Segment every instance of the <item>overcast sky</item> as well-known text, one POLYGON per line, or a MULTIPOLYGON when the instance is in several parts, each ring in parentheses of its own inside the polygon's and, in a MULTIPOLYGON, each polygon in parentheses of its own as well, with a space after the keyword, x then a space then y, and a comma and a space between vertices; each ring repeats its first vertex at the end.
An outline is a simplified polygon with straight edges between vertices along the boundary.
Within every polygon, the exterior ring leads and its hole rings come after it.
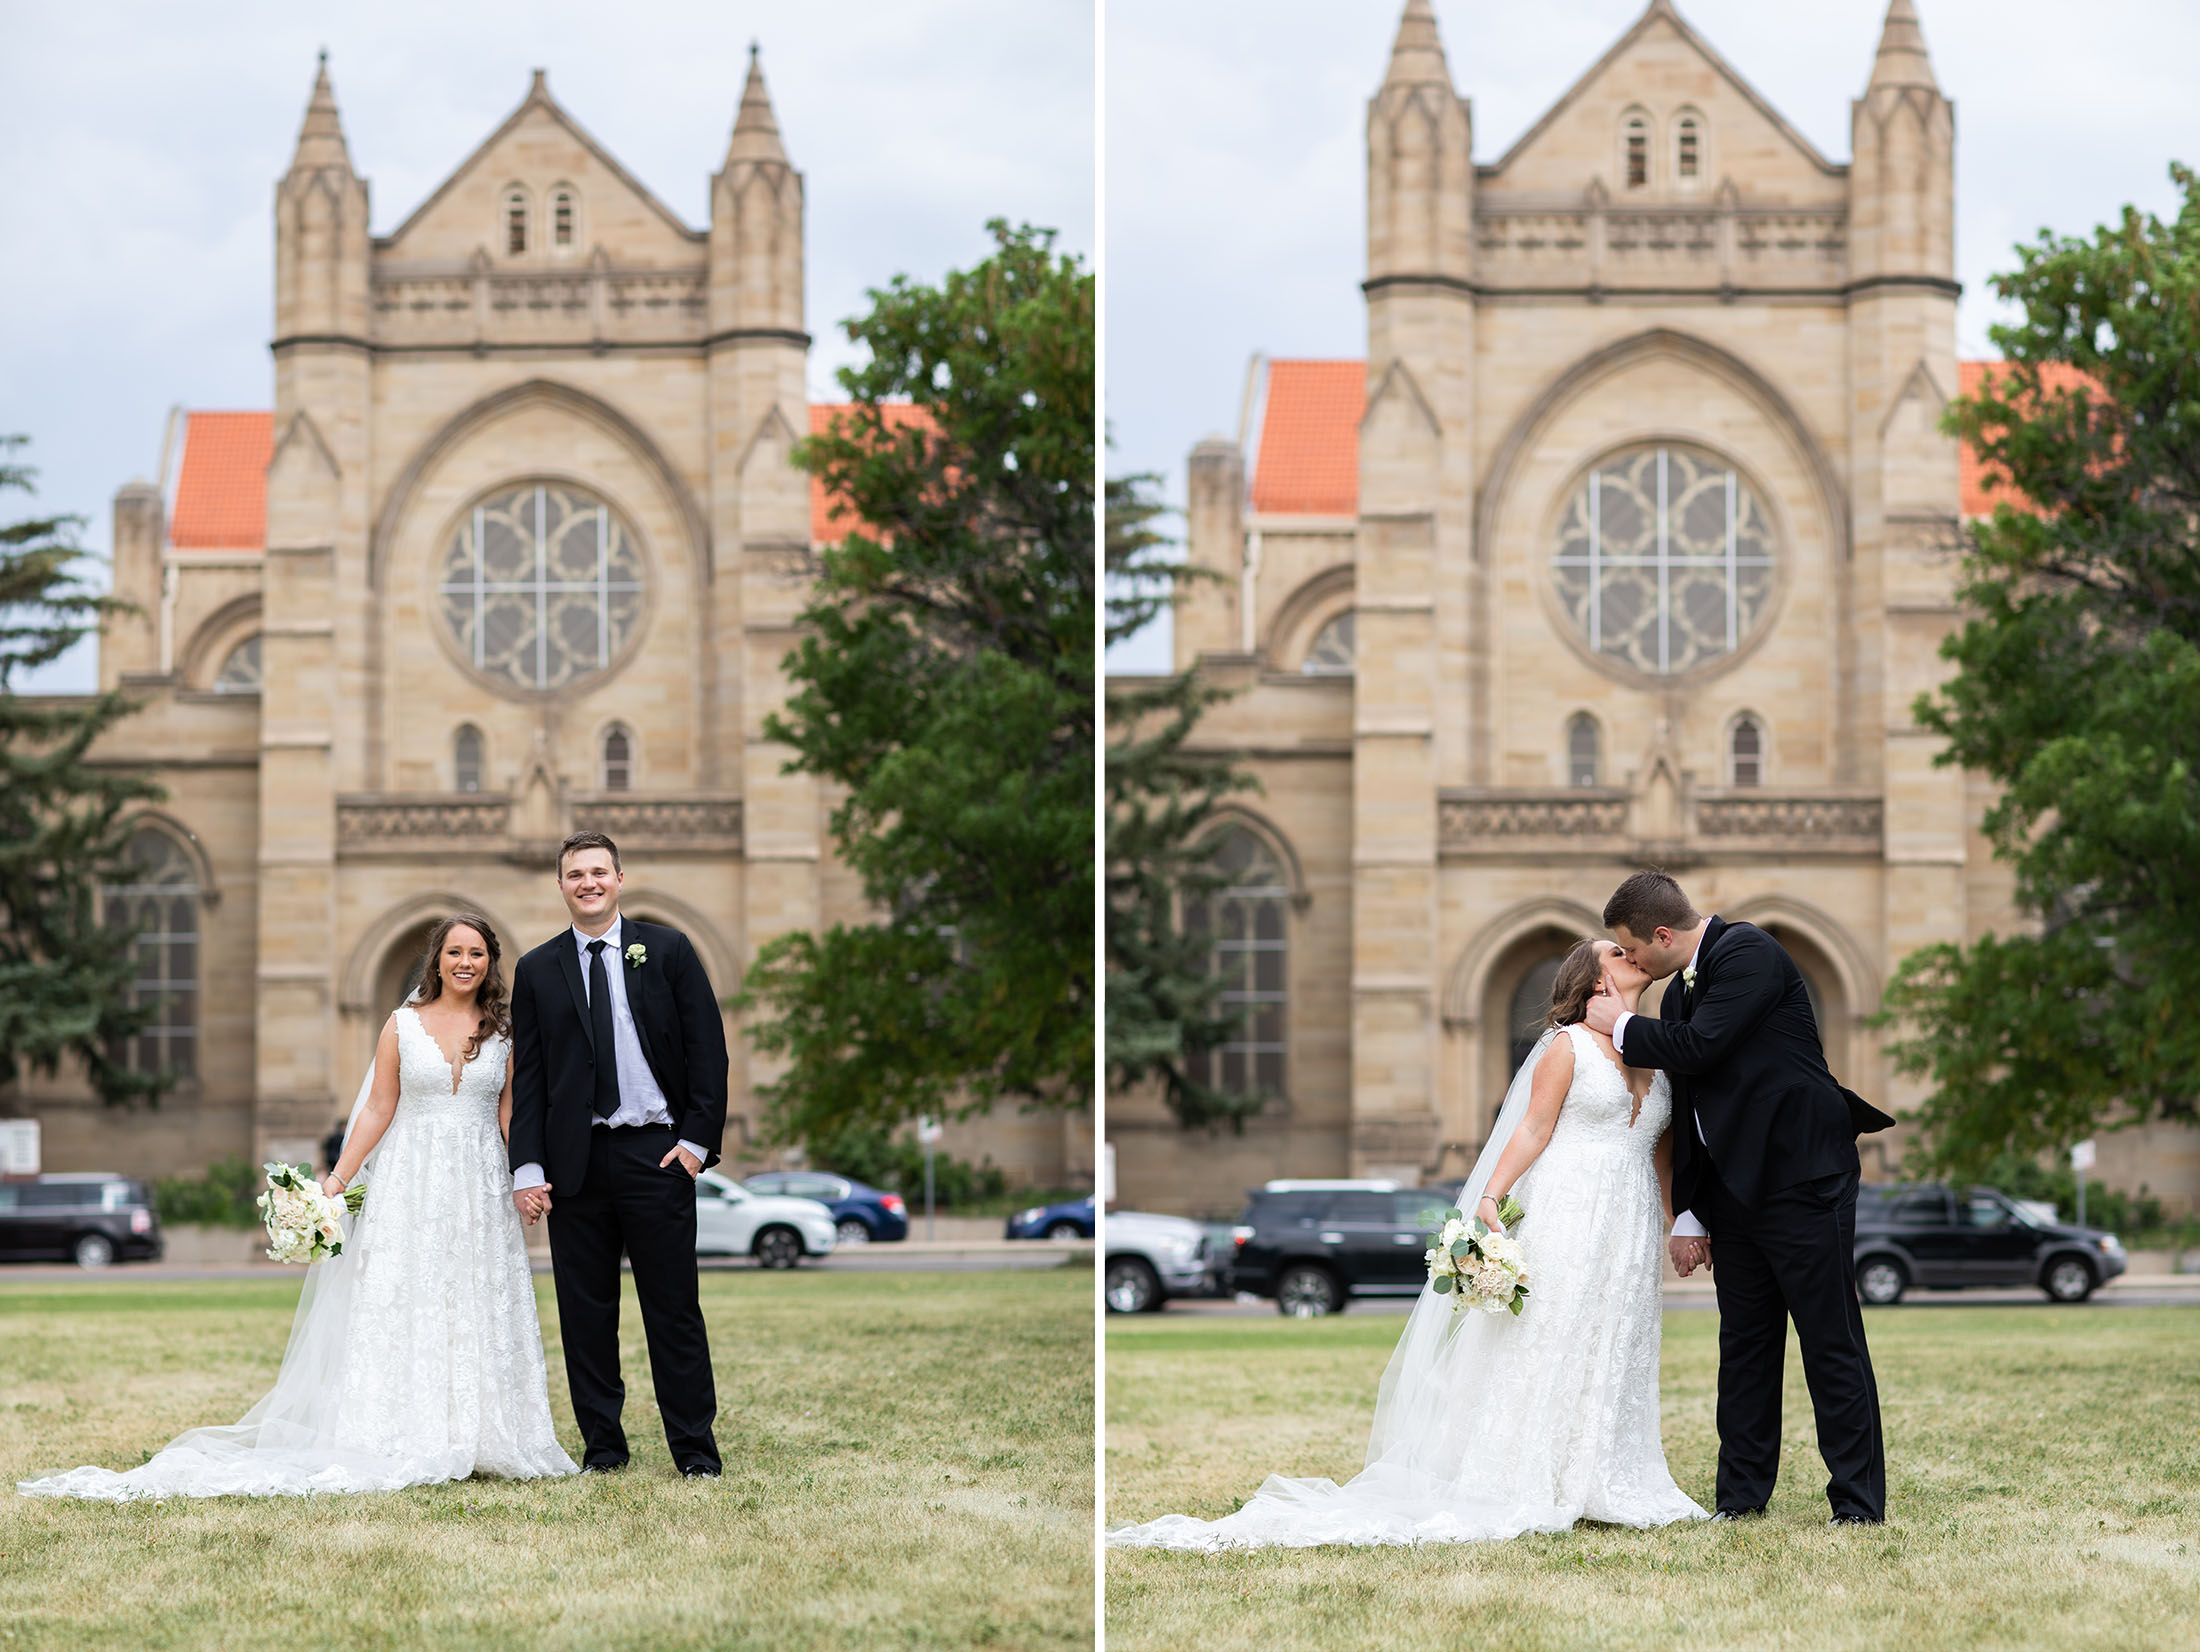
MULTIPOLYGON (((0 432, 30 434, 40 496, 0 495, 0 520, 52 509, 87 515, 86 545, 106 551, 115 488, 155 469, 166 409, 271 406, 272 196, 304 115, 317 49, 325 46, 354 166, 369 181, 373 231, 390 231, 522 101, 538 65, 566 111, 690 225, 702 228, 743 85, 749 41, 758 39, 784 142, 806 179, 812 390, 833 396, 832 369, 852 358, 836 325, 898 271, 928 279, 985 255, 984 221, 995 215, 1057 228, 1065 251, 1095 250, 1093 0, 623 0, 378 0, 371 6, 240 0, 181 5, 169 0, 0 0, 0 432)), ((93 685, 90 645, 19 688, 70 691, 93 685)))
MULTIPOLYGON (((1364 104, 1381 80, 1403 0, 1262 0, 1261 5, 1175 0, 1109 0, 1106 26, 1107 410, 1116 444, 1110 469, 1163 472, 1169 500, 1181 503, 1183 456, 1206 433, 1234 435, 1248 356, 1359 356, 1364 350, 1364 104)), ((2130 203, 2170 211, 2169 160, 2200 163, 2200 5, 2184 0, 1915 0, 1938 79, 1956 105, 1959 346, 1965 355, 1992 354, 1986 329, 1997 316, 1984 278, 2013 264, 2009 248, 2044 227, 2081 234, 2130 203)), ((1455 85, 1473 101, 1475 159, 1493 161, 1643 12, 1645 0, 1434 0, 1455 85)), ((1886 0, 1679 0, 1683 16, 1824 154, 1848 160, 1850 104, 1867 83, 1886 0)), ((1110 654, 1115 669, 1167 669, 1167 621, 1110 654)))

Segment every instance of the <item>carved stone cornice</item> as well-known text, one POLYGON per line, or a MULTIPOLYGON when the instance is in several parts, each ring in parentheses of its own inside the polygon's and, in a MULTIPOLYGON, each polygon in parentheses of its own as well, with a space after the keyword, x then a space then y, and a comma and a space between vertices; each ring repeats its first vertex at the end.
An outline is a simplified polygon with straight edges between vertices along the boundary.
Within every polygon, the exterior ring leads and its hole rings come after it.
MULTIPOLYGON (((516 830, 514 798, 503 794, 349 794, 337 799, 337 847, 344 856, 412 856, 427 852, 493 856, 524 865, 548 864, 555 856, 557 838, 541 836, 543 821, 530 834, 516 830)), ((601 830, 617 840, 623 851, 740 854, 743 848, 743 812, 740 797, 716 792, 668 795, 600 794, 570 798, 561 830, 601 830)))
POLYGON ((1880 855, 1884 840, 1884 801, 1879 795, 1858 793, 1768 794, 1727 792, 1716 795, 1682 793, 1677 837, 1665 832, 1646 836, 1638 799, 1623 790, 1449 790, 1438 795, 1438 854, 1442 859, 1620 857, 1679 867, 1733 855, 1880 855))

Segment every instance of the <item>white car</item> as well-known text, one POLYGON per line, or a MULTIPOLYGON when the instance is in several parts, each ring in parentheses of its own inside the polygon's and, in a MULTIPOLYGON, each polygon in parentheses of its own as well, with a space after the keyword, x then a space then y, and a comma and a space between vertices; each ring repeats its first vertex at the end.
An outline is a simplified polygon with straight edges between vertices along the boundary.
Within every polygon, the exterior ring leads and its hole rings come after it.
POLYGON ((831 1253, 838 1238, 832 1212, 819 1201, 795 1197, 757 1194, 708 1169, 696 1178, 697 1256, 749 1255, 765 1268, 789 1269, 806 1256, 822 1257, 831 1253))

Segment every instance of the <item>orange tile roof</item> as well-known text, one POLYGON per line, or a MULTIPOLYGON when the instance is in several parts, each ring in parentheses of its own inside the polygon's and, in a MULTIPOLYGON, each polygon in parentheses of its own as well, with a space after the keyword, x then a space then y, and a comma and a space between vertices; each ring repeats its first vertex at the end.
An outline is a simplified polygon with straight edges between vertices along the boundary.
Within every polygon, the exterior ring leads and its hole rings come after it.
POLYGON ((1365 364, 1358 360, 1297 360, 1274 360, 1268 366, 1266 399, 1251 491, 1252 510, 1262 514, 1350 516, 1357 512, 1358 426, 1365 403, 1365 364))
MULTIPOLYGON (((846 538, 858 525, 853 513, 827 492, 822 479, 813 476, 810 483, 812 544, 832 544, 846 538)), ((833 404, 810 404, 810 434, 822 434, 830 428, 835 418, 850 412, 855 404, 837 403, 833 404)), ((882 408, 889 427, 926 422, 926 416, 911 403, 883 403, 882 408)))
MULTIPOLYGON (((1959 453, 1962 516, 1967 519, 1989 516, 2000 503, 2007 502, 2021 509, 2029 508, 2024 496, 2005 484, 1988 484, 1982 457, 1966 443, 1959 453)), ((1959 394, 1968 397, 1977 395, 2001 362, 1969 359, 1958 363, 1959 394)), ((2089 376, 2077 368, 2061 363, 2048 363, 2042 370, 2042 384, 2051 391, 2092 382, 2089 376)))
POLYGON ((272 455, 272 414, 268 412, 189 412, 184 447, 169 527, 170 545, 177 549, 262 549, 265 543, 266 471, 272 455))
MULTIPOLYGON (((1255 454, 1251 507, 1261 514, 1347 516, 1357 513, 1357 426, 1364 408, 1364 362, 1353 360, 1276 360, 1269 365, 1265 409, 1255 454)), ((1987 515, 2003 498, 2018 500, 2012 490, 1987 486, 1978 454, 1966 444, 1958 454, 1962 513, 1966 518, 1987 515)), ((1974 395, 1997 362, 1964 361, 1959 363, 1959 393, 1974 395)), ((2076 368, 2052 364, 2044 377, 2052 388, 2085 381, 2076 368)))

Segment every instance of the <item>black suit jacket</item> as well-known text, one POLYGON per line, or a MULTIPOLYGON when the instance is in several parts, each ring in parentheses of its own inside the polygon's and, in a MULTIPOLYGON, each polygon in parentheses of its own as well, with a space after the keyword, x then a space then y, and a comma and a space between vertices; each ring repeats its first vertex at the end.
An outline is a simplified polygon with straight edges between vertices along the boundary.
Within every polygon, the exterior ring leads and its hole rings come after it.
MULTIPOLYGON (((569 928, 523 956, 515 968, 512 994, 513 1108, 509 1142, 512 1167, 542 1163, 555 1195, 580 1190, 589 1164, 596 1060, 613 1061, 613 1051, 596 1051, 577 945, 569 928)), ((620 947, 643 944, 648 957, 637 967, 607 956, 606 967, 624 970, 626 995, 645 1059, 668 1104, 676 1137, 707 1149, 706 1164, 718 1162, 726 1109, 728 1057, 720 1008, 707 975, 685 934, 670 928, 623 918, 620 947)))
POLYGON ((1711 918, 1697 956, 1697 976, 1692 988, 1675 976, 1657 1019, 1637 1015, 1626 1024, 1622 1052, 1630 1066, 1665 1069, 1674 1096, 1673 1194, 1675 1211, 1695 1207, 1713 1171, 1739 1204, 1753 1209, 1772 1192, 1816 1177, 1860 1168, 1854 1137, 1894 1122, 1837 1084, 1827 1066, 1806 987, 1798 968, 1777 941, 1756 926, 1711 918))

